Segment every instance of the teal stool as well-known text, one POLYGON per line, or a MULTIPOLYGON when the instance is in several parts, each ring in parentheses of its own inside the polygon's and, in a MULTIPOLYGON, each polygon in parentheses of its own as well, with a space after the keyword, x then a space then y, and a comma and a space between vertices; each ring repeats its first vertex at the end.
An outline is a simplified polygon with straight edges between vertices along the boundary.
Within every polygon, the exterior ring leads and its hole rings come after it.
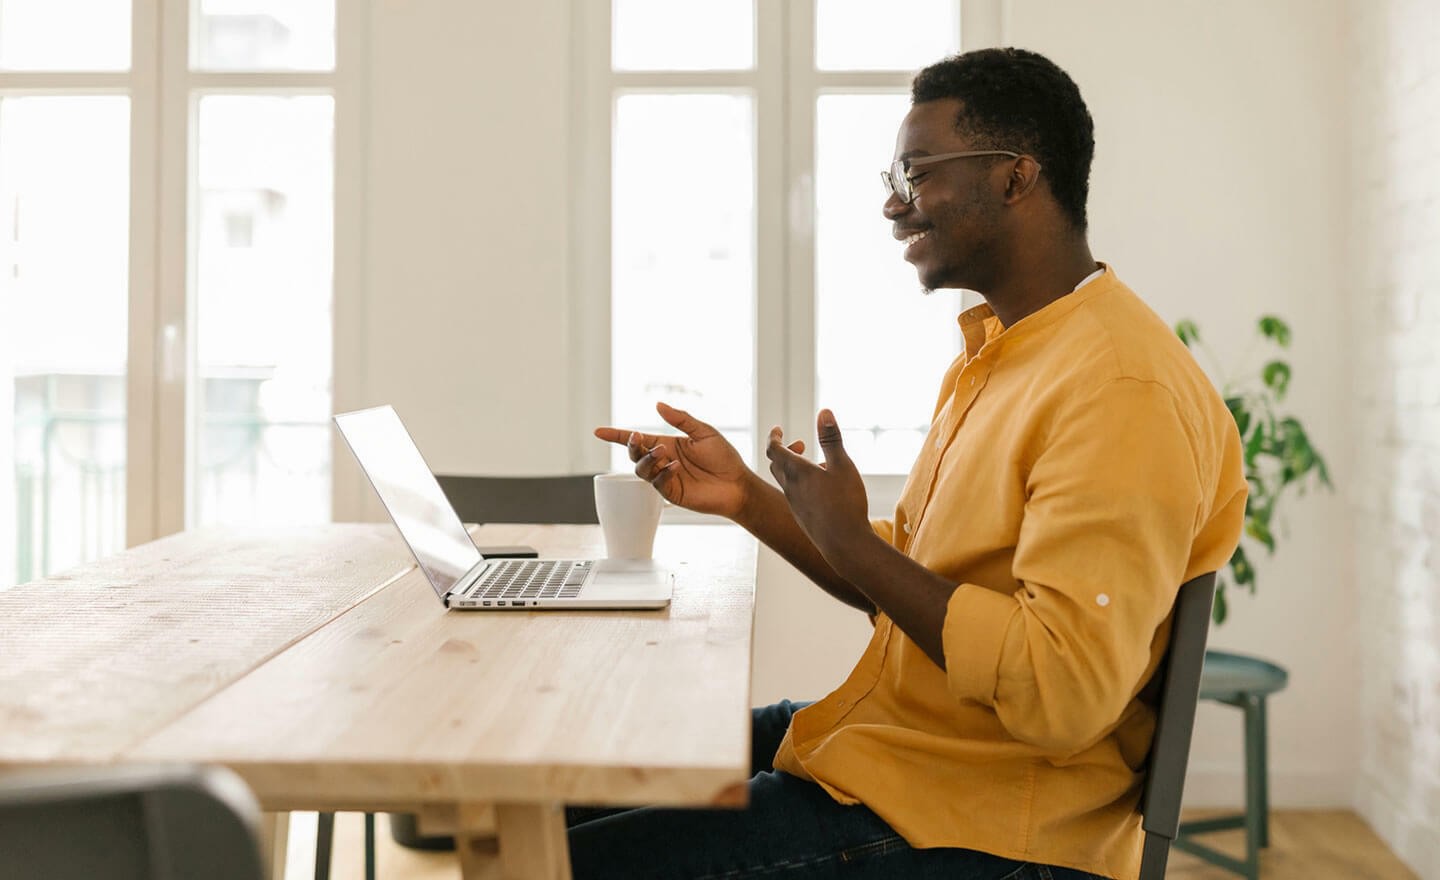
POLYGON ((1239 708, 1243 714, 1245 749, 1245 813, 1182 823, 1174 847, 1251 880, 1259 880, 1259 851, 1269 845, 1268 830, 1269 805, 1268 786, 1266 698, 1287 686, 1288 674, 1282 667, 1258 658, 1212 650, 1206 652, 1198 696, 1239 708), (1241 861, 1194 840, 1193 835, 1244 827, 1246 834, 1246 859, 1241 861))

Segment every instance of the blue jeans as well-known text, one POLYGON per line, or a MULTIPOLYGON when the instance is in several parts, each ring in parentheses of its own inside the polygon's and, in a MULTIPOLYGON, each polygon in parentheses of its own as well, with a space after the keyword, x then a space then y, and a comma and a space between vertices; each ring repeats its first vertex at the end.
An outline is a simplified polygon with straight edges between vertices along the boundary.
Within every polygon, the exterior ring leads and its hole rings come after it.
POLYGON ((1087 880, 1093 876, 1070 869, 1033 865, 965 849, 914 849, 866 806, 838 804, 818 785, 772 769, 772 758, 795 712, 805 704, 781 703, 753 710, 752 764, 748 806, 743 810, 642 808, 636 809, 567 809, 571 858, 574 880, 707 880, 841 878, 858 880, 946 878, 950 880, 1087 880))

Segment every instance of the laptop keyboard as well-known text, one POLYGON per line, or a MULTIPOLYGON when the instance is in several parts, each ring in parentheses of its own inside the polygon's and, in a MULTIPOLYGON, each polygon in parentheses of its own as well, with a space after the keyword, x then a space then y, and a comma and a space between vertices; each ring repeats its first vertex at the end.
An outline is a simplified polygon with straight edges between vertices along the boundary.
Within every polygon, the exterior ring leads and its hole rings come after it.
POLYGON ((585 579, 591 571, 593 562, 589 560, 533 560, 517 559, 499 561, 490 567, 480 579, 470 594, 472 598, 487 600, 500 600, 498 604, 513 600, 548 598, 573 598, 577 596, 585 579))

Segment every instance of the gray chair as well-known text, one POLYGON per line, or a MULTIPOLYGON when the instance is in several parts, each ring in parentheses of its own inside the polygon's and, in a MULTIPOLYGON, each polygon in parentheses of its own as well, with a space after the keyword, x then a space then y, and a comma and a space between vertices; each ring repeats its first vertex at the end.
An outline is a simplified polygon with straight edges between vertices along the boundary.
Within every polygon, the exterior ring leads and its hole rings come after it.
POLYGON ((1160 880, 1164 877, 1170 848, 1178 835, 1180 811, 1215 589, 1216 575, 1212 572, 1193 579, 1180 587, 1176 602, 1170 646, 1159 673, 1161 687, 1156 729, 1148 762, 1147 777, 1141 803, 1142 824, 1145 834, 1140 880, 1160 880))
POLYGON ((593 474, 506 477, 441 475, 436 478, 447 497, 464 522, 483 523, 529 523, 598 524, 594 503, 593 474))
POLYGON ((202 877, 212 880, 260 880, 264 875, 258 837, 261 810, 247 786, 232 771, 215 767, 171 766, 117 766, 19 773, 0 776, 0 876, 54 880, 145 880, 202 877))
MULTIPOLYGON (((598 520, 595 509, 592 474, 548 476, 492 476, 436 475, 441 488, 464 523, 522 523, 597 524, 598 520)), ((428 850, 451 850, 456 845, 452 836, 424 836, 419 833, 415 814, 390 814, 391 837, 399 844, 410 848, 428 850)), ((334 813, 321 813, 317 838, 316 880, 328 880, 334 813)), ((366 879, 374 880, 374 814, 366 814, 366 879)))

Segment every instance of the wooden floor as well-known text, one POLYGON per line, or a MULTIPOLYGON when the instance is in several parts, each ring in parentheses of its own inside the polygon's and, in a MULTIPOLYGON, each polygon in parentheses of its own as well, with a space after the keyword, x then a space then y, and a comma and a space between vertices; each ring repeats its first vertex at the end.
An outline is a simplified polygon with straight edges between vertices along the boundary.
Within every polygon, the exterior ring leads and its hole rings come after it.
MULTIPOLYGON (((1347 811, 1276 811, 1272 816, 1272 847, 1263 854, 1263 880, 1417 880, 1361 819, 1347 811)), ((453 853, 422 853, 399 847, 390 839, 383 815, 377 818, 377 880, 459 880, 459 869, 453 853)), ((337 817, 331 877, 335 880, 356 880, 363 877, 363 824, 361 814, 341 814, 337 817)), ((292 824, 287 880, 309 880, 313 876, 314 814, 297 814, 292 824)), ((1235 876, 1178 851, 1173 853, 1167 877, 1176 880, 1234 880, 1235 876)), ((1207 841, 1239 858, 1243 855, 1243 831, 1208 834, 1207 841)), ((1200 818, 1204 813, 1186 814, 1185 818, 1200 818)))

